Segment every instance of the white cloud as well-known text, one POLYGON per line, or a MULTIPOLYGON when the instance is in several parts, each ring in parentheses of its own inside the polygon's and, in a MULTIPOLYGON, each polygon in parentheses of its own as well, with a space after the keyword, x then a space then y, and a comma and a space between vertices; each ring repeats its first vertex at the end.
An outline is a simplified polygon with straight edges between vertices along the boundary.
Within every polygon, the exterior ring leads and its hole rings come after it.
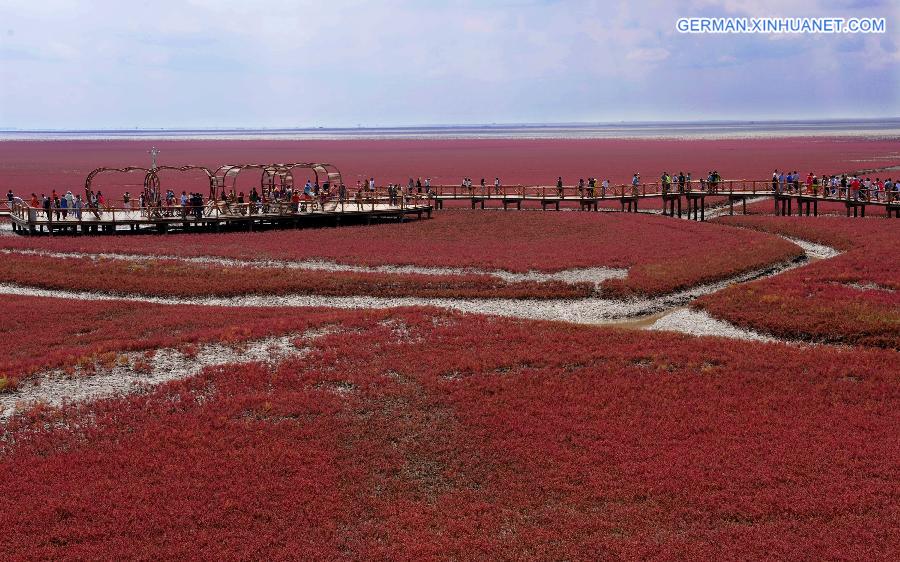
POLYGON ((663 61, 669 58, 670 54, 669 50, 659 47, 655 48, 643 48, 634 50, 627 53, 626 58, 631 61, 650 63, 654 63, 663 61))

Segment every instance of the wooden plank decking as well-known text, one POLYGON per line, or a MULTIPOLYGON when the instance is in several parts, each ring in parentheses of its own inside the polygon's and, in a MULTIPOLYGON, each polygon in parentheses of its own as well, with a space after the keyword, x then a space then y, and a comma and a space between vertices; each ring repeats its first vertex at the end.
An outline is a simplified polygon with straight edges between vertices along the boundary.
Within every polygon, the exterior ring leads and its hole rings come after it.
POLYGON ((25 235, 48 234, 101 234, 186 231, 248 231, 278 228, 295 228, 311 226, 336 226, 354 224, 367 224, 378 221, 403 221, 413 218, 431 217, 432 207, 425 199, 411 204, 394 206, 381 202, 365 202, 361 205, 351 202, 326 204, 324 209, 312 206, 299 208, 296 212, 283 207, 271 210, 263 210, 249 204, 225 206, 203 206, 197 214, 196 209, 182 208, 146 210, 108 207, 101 210, 84 209, 78 214, 71 208, 64 214, 53 208, 50 213, 21 204, 14 204, 10 217, 14 232, 25 235))

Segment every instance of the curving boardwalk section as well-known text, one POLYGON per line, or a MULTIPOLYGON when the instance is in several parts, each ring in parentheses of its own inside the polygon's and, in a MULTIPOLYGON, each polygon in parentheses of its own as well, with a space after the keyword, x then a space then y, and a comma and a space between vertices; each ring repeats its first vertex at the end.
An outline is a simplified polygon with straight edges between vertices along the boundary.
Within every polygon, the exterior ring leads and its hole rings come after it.
POLYGON ((472 209, 485 209, 488 202, 499 202, 505 210, 513 207, 521 211, 524 202, 537 202, 544 211, 549 208, 560 210, 561 203, 577 204, 580 210, 598 211, 602 202, 618 202, 622 212, 638 212, 639 208, 661 208, 664 215, 681 217, 685 211, 690 219, 705 220, 706 197, 727 197, 731 215, 736 203, 740 203, 745 213, 747 200, 764 197, 773 198, 775 214, 792 215, 795 207, 798 215, 818 216, 818 202, 844 203, 848 216, 866 216, 866 208, 883 208, 888 216, 900 217, 900 197, 895 193, 882 194, 885 199, 873 200, 861 195, 851 196, 848 190, 833 194, 826 190, 809 193, 802 190, 793 191, 774 189, 771 180, 723 180, 715 184, 697 181, 689 182, 680 187, 676 183, 666 188, 657 183, 614 185, 607 188, 583 186, 474 186, 470 187, 441 185, 433 187, 432 197, 435 209, 442 209, 446 201, 469 201, 472 209))

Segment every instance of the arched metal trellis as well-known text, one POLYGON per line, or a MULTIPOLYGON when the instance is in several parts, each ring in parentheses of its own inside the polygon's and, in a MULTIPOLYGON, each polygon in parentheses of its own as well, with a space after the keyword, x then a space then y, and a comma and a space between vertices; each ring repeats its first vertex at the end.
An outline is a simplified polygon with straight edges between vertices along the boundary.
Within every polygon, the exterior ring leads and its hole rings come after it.
POLYGON ((182 172, 197 170, 203 171, 206 175, 210 187, 214 186, 214 180, 212 172, 205 166, 187 165, 185 166, 160 166, 153 168, 147 168, 134 166, 130 166, 121 168, 103 167, 95 169, 89 173, 85 180, 85 189, 86 197, 91 192, 92 184, 95 177, 100 174, 116 172, 121 173, 142 172, 145 174, 143 180, 143 187, 151 198, 151 200, 159 200, 160 196, 160 181, 158 173, 167 170, 182 172))
POLYGON ((327 182, 332 186, 341 186, 343 177, 337 167, 329 163, 318 163, 301 162, 297 163, 255 164, 231 164, 222 166, 212 173, 210 189, 210 199, 218 200, 225 189, 234 188, 238 177, 243 170, 256 169, 261 170, 260 185, 260 192, 267 198, 271 198, 276 188, 283 190, 293 188, 294 170, 299 168, 311 170, 315 177, 315 182, 320 185, 327 182))

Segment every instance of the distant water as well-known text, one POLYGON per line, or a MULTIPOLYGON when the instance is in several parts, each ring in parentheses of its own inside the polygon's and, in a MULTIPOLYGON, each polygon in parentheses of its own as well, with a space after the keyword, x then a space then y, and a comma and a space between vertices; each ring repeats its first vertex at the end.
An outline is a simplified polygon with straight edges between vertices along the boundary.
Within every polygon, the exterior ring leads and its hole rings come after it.
POLYGON ((179 129, 81 130, 0 130, 0 140, 132 140, 155 139, 184 140, 328 140, 351 139, 632 139, 727 139, 731 138, 832 137, 900 138, 900 118, 887 119, 779 121, 651 122, 584 124, 467 125, 378 128, 343 128, 179 129))

